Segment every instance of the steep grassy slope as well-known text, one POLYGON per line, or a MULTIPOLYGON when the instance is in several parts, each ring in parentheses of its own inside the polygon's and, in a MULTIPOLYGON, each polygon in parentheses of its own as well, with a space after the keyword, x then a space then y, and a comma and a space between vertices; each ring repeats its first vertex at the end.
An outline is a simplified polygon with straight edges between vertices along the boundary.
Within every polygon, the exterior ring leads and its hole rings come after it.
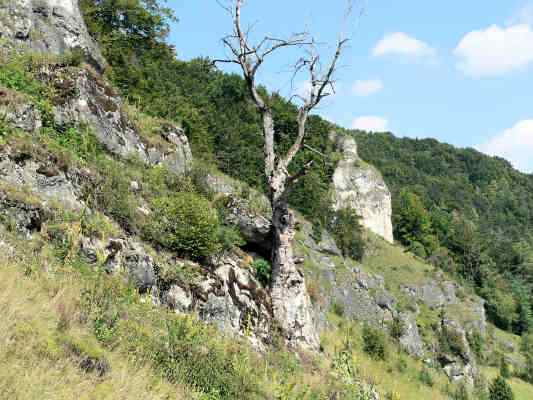
MULTIPOLYGON (((388 399, 447 399, 455 390, 439 370, 426 368, 422 361, 417 361, 402 353, 394 342, 386 340, 387 355, 385 360, 377 360, 365 352, 361 334, 364 327, 331 313, 329 317, 332 327, 321 336, 324 353, 320 358, 305 358, 299 361, 291 355, 282 351, 269 353, 259 359, 245 343, 226 341, 212 330, 201 327, 201 323, 184 318, 185 326, 178 322, 181 318, 152 306, 125 286, 123 282, 92 271, 76 260, 61 262, 57 260, 53 245, 38 239, 34 241, 23 240, 4 231, 0 275, 0 309, 4 318, 2 326, 0 392, 3 397, 17 399, 39 399, 45 394, 49 399, 128 399, 135 398, 160 399, 219 398, 194 395, 195 388, 231 388, 233 379, 242 392, 239 396, 231 395, 220 398, 327 399, 327 391, 338 390, 340 382, 369 383, 388 399), (196 354, 191 365, 177 353, 169 365, 154 354, 165 335, 165 325, 176 322, 185 335, 173 344, 196 354), (120 323, 111 331, 103 330, 99 316, 107 315, 112 310, 120 313, 120 323), (223 359, 231 356, 236 355, 240 368, 226 375, 223 359), (93 370, 86 360, 101 361, 93 370), (241 386, 238 370, 247 383, 241 386), (254 392, 245 392, 250 386, 255 387, 254 392)), ((511 379, 518 400, 527 400, 533 392, 533 387, 518 379, 511 379)), ((489 379, 495 374, 494 368, 484 368, 489 379)))
POLYGON ((0 327, 0 398, 25 400, 40 399, 124 399, 142 398, 151 399, 186 399, 191 397, 190 392, 176 385, 171 385, 148 368, 131 362, 127 356, 111 349, 104 349, 96 340, 93 333, 86 325, 79 323, 84 314, 79 304, 82 281, 69 274, 52 278, 37 272, 31 275, 23 273, 31 266, 5 260, 5 253, 0 261, 0 311, 3 321, 0 327), (103 378, 98 370, 92 371, 86 361, 90 358, 107 363, 99 367, 102 372, 104 368, 109 369, 103 378))

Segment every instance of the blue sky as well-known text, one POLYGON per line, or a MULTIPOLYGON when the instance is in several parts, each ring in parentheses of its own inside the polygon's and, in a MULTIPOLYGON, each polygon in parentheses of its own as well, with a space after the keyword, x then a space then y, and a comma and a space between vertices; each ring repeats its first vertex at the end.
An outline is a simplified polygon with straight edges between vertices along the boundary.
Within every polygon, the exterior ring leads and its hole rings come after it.
MULTIPOLYGON (((333 43, 340 30, 352 35, 350 48, 346 51, 338 75, 337 93, 322 105, 318 113, 342 126, 391 131, 398 136, 431 137, 462 147, 475 147, 487 153, 508 158, 517 168, 533 173, 533 0, 450 0, 443 2, 420 0, 367 0, 358 4, 365 10, 361 16, 354 15, 348 27, 341 23, 345 0, 249 0, 242 14, 245 22, 254 23, 257 37, 267 35, 286 36, 293 32, 309 28, 321 41, 333 43)), ((231 30, 229 18, 214 0, 172 0, 168 2, 180 20, 172 26, 171 42, 175 45, 180 58, 188 59, 200 56, 223 57, 225 53, 220 38, 231 30)), ((286 52, 265 65, 260 79, 268 88, 286 93, 302 90, 306 79, 299 76, 292 88, 288 70, 298 54, 286 52)), ((326 56, 330 49, 324 46, 326 56)))

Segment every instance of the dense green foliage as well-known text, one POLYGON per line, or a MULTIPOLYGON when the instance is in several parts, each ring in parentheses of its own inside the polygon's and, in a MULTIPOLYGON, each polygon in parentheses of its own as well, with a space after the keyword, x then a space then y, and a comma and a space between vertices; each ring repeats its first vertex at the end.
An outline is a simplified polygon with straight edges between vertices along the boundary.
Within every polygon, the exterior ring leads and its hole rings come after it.
POLYGON ((271 281, 272 272, 272 268, 269 262, 263 259, 257 259, 252 262, 251 266, 254 271, 257 278, 263 285, 263 286, 267 287, 270 285, 271 281))
POLYGON ((503 377, 499 376, 494 380, 489 389, 490 394, 489 397, 490 400, 514 400, 514 395, 510 386, 503 377))
POLYGON ((526 331, 531 319, 531 306, 527 300, 531 298, 533 286, 533 241, 531 234, 533 227, 533 177, 516 171, 506 160, 486 156, 472 149, 461 149, 429 139, 421 140, 395 137, 389 133, 373 134, 354 132, 359 145, 361 157, 379 168, 393 193, 393 215, 396 238, 420 255, 425 255, 437 265, 472 283, 487 301, 488 315, 499 327, 521 333, 526 331))
POLYGON ((400 205, 396 219, 395 230, 395 236, 407 247, 416 254, 422 257, 426 257, 428 252, 433 253, 437 245, 437 240, 432 231, 430 216, 418 196, 414 193, 402 190, 399 199, 400 205))
POLYGON ((364 325, 362 334, 363 342, 363 350, 372 357, 378 359, 385 360, 387 357, 387 343, 385 335, 382 330, 369 325, 364 325))
POLYGON ((151 240, 181 254, 196 258, 209 256, 217 250, 217 233, 220 227, 216 211, 210 207, 209 201, 193 193, 178 193, 172 196, 155 199, 153 206, 153 214, 147 230, 151 233, 151 240))
POLYGON ((360 223, 360 218, 353 209, 341 209, 336 212, 330 222, 329 228, 334 237, 337 244, 345 257, 349 257, 359 261, 363 259, 365 248, 362 227, 360 223))

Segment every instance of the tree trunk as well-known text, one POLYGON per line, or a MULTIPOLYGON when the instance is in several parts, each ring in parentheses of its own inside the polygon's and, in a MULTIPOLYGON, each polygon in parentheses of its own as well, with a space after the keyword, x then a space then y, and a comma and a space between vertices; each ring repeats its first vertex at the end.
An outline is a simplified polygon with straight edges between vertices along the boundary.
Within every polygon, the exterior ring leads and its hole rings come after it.
POLYGON ((271 294, 274 316, 282 331, 289 345, 315 350, 319 348, 319 343, 312 317, 312 306, 306 288, 305 280, 302 272, 297 269, 294 260, 292 241, 294 237, 295 229, 294 215, 289 209, 286 200, 273 200, 273 249, 272 260, 273 268, 271 294))

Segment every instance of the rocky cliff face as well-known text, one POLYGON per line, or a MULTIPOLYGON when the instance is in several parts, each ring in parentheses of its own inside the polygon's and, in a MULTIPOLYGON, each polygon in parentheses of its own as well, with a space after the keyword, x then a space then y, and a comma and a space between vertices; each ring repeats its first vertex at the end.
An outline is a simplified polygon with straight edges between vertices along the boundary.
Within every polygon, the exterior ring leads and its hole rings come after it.
POLYGON ((389 242, 393 243, 392 215, 391 194, 381 175, 377 170, 360 159, 357 152, 357 144, 353 138, 332 135, 332 140, 336 141, 339 150, 344 155, 333 175, 334 200, 334 209, 352 208, 360 215, 362 225, 389 242))
MULTIPOLYGON (((135 157, 150 165, 164 165, 172 172, 183 174, 189 170, 192 164, 192 155, 188 140, 183 129, 171 122, 163 122, 158 132, 160 139, 157 146, 142 138, 141 131, 126 113, 124 102, 114 88, 97 73, 86 68, 71 67, 53 63, 42 65, 37 73, 37 77, 41 82, 45 82, 54 89, 55 96, 52 100, 54 123, 59 126, 88 126, 99 142, 110 152, 121 157, 135 157)), ((42 127, 42 115, 37 106, 30 100, 19 93, 0 87, 0 116, 14 127, 29 133, 37 133, 42 127)))
POLYGON ((0 5, 0 37, 4 39, 1 46, 20 50, 59 55, 74 49, 80 49, 84 51, 88 61, 97 69, 101 70, 105 67, 105 62, 96 45, 90 37, 88 33, 79 8, 77 0, 1 0, 0 5))

